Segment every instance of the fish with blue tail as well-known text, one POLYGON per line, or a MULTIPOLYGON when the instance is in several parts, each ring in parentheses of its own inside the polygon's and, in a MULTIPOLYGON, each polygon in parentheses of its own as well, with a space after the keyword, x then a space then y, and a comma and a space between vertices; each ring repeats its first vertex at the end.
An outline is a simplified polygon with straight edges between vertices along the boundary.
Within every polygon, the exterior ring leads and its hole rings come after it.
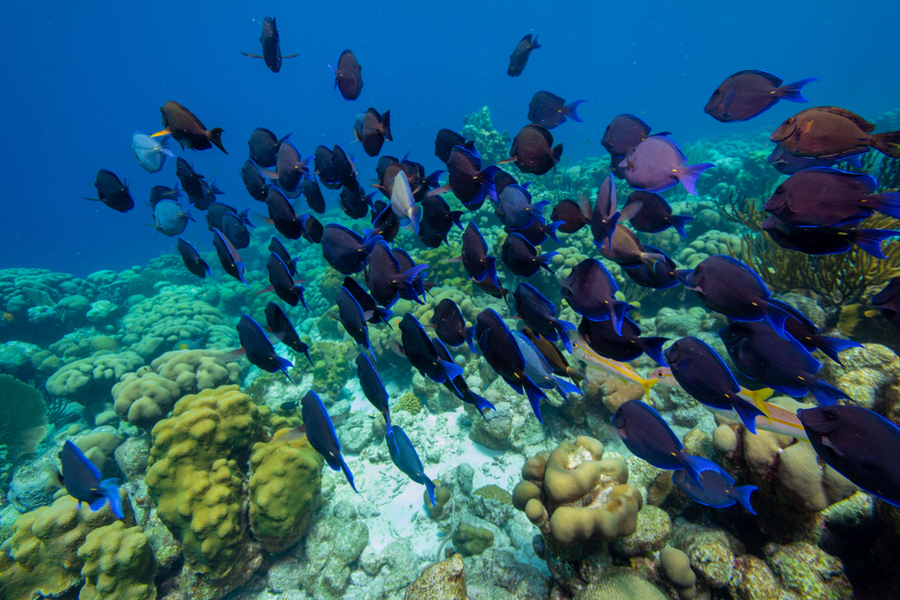
POLYGON ((68 494, 78 500, 78 509, 86 502, 92 511, 98 511, 108 504, 114 515, 119 519, 124 519, 120 493, 117 479, 107 479, 103 480, 101 474, 97 468, 72 441, 66 440, 58 456, 61 466, 61 481, 68 494))
POLYGON ((307 438, 310 444, 323 458, 333 471, 342 471, 354 491, 358 493, 354 483, 353 475, 346 463, 341 453, 341 447, 332 420, 319 396, 313 390, 309 390, 303 397, 301 401, 301 412, 306 430, 307 438))
POLYGON ((395 465, 414 482, 425 485, 430 498, 431 506, 435 506, 435 484, 424 472, 424 468, 413 445, 404 431, 397 425, 388 427, 388 432, 385 437, 391 458, 395 465))

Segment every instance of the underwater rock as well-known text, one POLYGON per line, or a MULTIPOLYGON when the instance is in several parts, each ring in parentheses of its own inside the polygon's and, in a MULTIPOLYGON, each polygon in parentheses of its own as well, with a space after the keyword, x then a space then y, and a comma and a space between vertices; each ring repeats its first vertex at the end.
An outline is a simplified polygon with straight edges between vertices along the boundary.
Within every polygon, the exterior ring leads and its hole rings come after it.
POLYGON ((459 554, 454 554, 451 558, 432 565, 425 569, 419 577, 413 583, 408 586, 404 595, 404 600, 468 600, 468 594, 463 559, 459 554))
POLYGON ((624 462, 616 459, 602 460, 603 446, 598 440, 582 436, 573 441, 563 441, 547 458, 537 455, 527 460, 522 471, 522 480, 513 491, 513 505, 524 512, 531 522, 537 526, 543 535, 548 552, 565 560, 572 561, 599 552, 605 543, 616 538, 633 534, 637 527, 637 515, 643 503, 641 493, 627 483, 628 473, 624 462))

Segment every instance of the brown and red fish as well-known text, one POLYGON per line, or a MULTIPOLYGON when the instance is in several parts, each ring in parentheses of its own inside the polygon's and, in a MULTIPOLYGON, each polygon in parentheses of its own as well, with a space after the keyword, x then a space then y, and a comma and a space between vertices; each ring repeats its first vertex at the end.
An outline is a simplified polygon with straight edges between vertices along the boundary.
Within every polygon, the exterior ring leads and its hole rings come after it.
POLYGON ((169 135, 182 146, 196 150, 203 150, 211 148, 214 143, 222 152, 227 153, 221 141, 221 135, 224 130, 218 127, 208 130, 198 118, 186 108, 177 102, 169 100, 161 107, 162 123, 165 129, 155 133, 152 137, 164 135, 169 135))
POLYGON ((819 79, 810 78, 783 85, 783 80, 774 74, 759 70, 744 70, 730 76, 714 91, 703 111, 721 122, 745 121, 753 118, 764 112, 776 104, 782 99, 800 103, 809 102, 801 93, 802 88, 807 84, 819 79))
POLYGON ((771 135, 770 140, 795 156, 824 158, 845 158, 867 152, 871 147, 893 158, 900 158, 900 131, 895 131, 872 134, 876 126, 855 113, 839 107, 824 106, 806 109, 788 119, 771 135))

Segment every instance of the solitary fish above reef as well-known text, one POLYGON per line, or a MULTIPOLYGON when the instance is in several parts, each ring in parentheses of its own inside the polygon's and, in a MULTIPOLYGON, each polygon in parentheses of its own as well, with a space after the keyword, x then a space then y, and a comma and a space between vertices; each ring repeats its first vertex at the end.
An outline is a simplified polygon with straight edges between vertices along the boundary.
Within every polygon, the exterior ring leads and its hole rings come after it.
POLYGON ((612 320, 594 321, 583 318, 578 327, 578 333, 589 346, 593 350, 602 356, 616 361, 629 362, 636 359, 645 354, 662 366, 666 366, 666 360, 663 355, 662 347, 669 339, 661 337, 641 337, 641 330, 637 324, 626 316, 623 322, 620 335, 615 330, 612 320))
POLYGON ((207 131, 202 122, 186 108, 178 103, 170 100, 161 107, 162 123, 165 129, 151 136, 169 135, 182 146, 196 150, 203 150, 211 148, 214 143, 223 153, 227 153, 221 141, 221 136, 223 129, 217 127, 207 131))
POLYGON ((501 259, 504 263, 513 273, 525 277, 533 276, 542 268, 552 273, 549 264, 550 260, 558 254, 556 251, 538 255, 536 247, 518 233, 508 235, 502 247, 501 259))
POLYGON ((694 482, 702 489, 701 474, 706 471, 720 471, 719 467, 710 461, 700 457, 690 455, 683 452, 683 445, 660 414, 650 406, 638 400, 624 402, 612 417, 612 421, 626 447, 634 454, 657 468, 669 470, 679 470, 684 469, 694 482))
POLYGON ((815 78, 804 79, 782 86, 783 80, 772 73, 756 70, 744 70, 729 76, 713 93, 703 111, 717 120, 722 122, 745 121, 757 116, 772 107, 781 99, 802 103, 809 102, 800 92, 805 85, 819 79, 815 78))
POLYGON ((343 326, 345 330, 355 342, 365 349, 372 351, 369 340, 366 322, 367 318, 362 308, 350 292, 344 286, 339 290, 336 302, 339 313, 338 319, 343 326))
POLYGON ((891 421, 869 409, 848 405, 831 406, 797 410, 797 414, 815 451, 822 460, 863 490, 895 506, 900 507, 900 464, 896 459, 900 450, 900 428, 891 421))
POLYGON ((720 255, 713 255, 703 260, 692 270, 678 270, 675 275, 689 289, 695 291, 702 302, 710 309, 737 321, 751 321, 768 320, 780 335, 784 335, 784 322, 797 311, 791 307, 771 298, 771 293, 764 282, 755 271, 743 263, 731 257, 720 255))
POLYGON ((775 243, 786 249, 796 250, 807 254, 818 255, 846 253, 856 246, 876 258, 881 259, 887 258, 881 250, 881 243, 890 238, 900 236, 900 231, 864 229, 857 229, 846 227, 805 227, 788 225, 771 214, 761 225, 762 230, 766 231, 775 243))
POLYGON ((189 211, 183 209, 181 205, 177 201, 171 200, 161 200, 155 206, 153 212, 154 225, 156 230, 166 235, 171 237, 180 235, 186 228, 188 221, 193 220, 189 211))
POLYGON ((658 233, 670 227, 676 230, 681 237, 687 237, 685 230, 685 224, 694 218, 689 216, 679 215, 674 215, 672 209, 661 195, 644 191, 636 191, 631 193, 621 212, 629 214, 629 207, 639 203, 641 207, 628 219, 631 227, 639 231, 649 233, 658 233))
POLYGON ((900 330, 900 277, 895 277, 879 292, 871 299, 871 306, 879 310, 886 319, 900 330))
POLYGON ((355 360, 357 368, 357 373, 361 388, 368 401, 384 416, 388 438, 393 436, 390 417, 389 397, 382 380, 374 365, 365 353, 360 352, 357 356, 355 360))
POLYGON ((279 148, 280 142, 276 135, 271 131, 265 128, 254 128, 248 141, 249 151, 249 158, 258 165, 264 167, 272 167, 276 165, 277 158, 277 152, 279 148))
POLYGON ((782 338, 767 322, 732 322, 717 331, 733 362, 743 373, 773 389, 789 396, 800 398, 811 392, 820 405, 836 404, 840 399, 849 400, 848 396, 841 390, 814 377, 821 367, 821 363, 808 352, 797 340, 782 338))
POLYGON ((294 367, 290 361, 277 355, 272 344, 259 324, 244 313, 241 317, 237 327, 241 346, 246 351, 246 355, 250 363, 269 373, 283 372, 286 378, 291 381, 287 369, 294 367))
POLYGON ((686 495, 697 503, 715 508, 726 508, 739 503, 753 515, 757 514, 753 509, 750 502, 750 495, 759 489, 754 485, 734 486, 735 481, 729 474, 720 468, 719 470, 713 470, 705 471, 700 474, 701 487, 688 476, 685 470, 678 470, 673 473, 672 480, 686 495))
POLYGON ((543 355, 525 335, 518 331, 511 331, 525 362, 525 373, 535 384, 544 389, 555 389, 566 402, 569 393, 580 395, 581 391, 577 386, 556 376, 553 369, 543 355))
POLYGON ((220 263, 227 274, 228 274, 249 287, 243 277, 244 271, 244 265, 239 254, 232 244, 218 229, 214 229, 214 233, 213 244, 216 250, 220 263))
POLYGON ((265 310, 266 322, 269 329, 283 343, 293 350, 306 356, 307 360, 312 364, 309 354, 309 346, 302 341, 287 316, 278 305, 273 302, 269 302, 265 310))
POLYGON ((276 25, 275 17, 271 16, 266 16, 263 21, 260 39, 263 54, 259 55, 242 52, 243 55, 253 58, 263 58, 266 65, 273 73, 279 73, 283 58, 291 58, 299 56, 299 54, 286 55, 282 56, 280 46, 280 37, 276 25))
POLYGON ((521 282, 513 293, 516 309, 519 315, 530 329, 544 338, 553 341, 561 338, 567 351, 572 352, 567 331, 576 330, 575 324, 556 318, 557 310, 554 304, 544 296, 534 287, 527 283, 521 282))
POLYGON ((381 114, 375 109, 370 107, 366 112, 357 114, 354 125, 354 134, 357 140, 361 143, 366 154, 373 157, 379 154, 385 140, 393 141, 390 123, 390 109, 381 114))
POLYGON ((296 306, 301 303, 307 309, 303 295, 305 290, 301 285, 295 283, 292 278, 288 267, 276 253, 272 252, 267 263, 267 268, 269 279, 273 289, 281 299, 292 306, 296 306))
POLYGON ((708 169, 714 167, 714 163, 705 163, 694 165, 687 165, 687 158, 675 141, 663 134, 658 134, 648 138, 630 150, 620 165, 625 179, 635 189, 651 192, 661 192, 669 189, 680 183, 689 194, 697 196, 696 185, 697 179, 708 169))
POLYGON ((543 47, 537 42, 537 34, 534 35, 533 40, 531 34, 527 34, 519 41, 510 56, 510 61, 507 72, 508 76, 515 77, 521 75, 529 59, 532 50, 543 47))
POLYGON ((619 291, 615 279, 602 263, 595 259, 586 259, 571 269, 569 276, 561 282, 560 296, 567 301, 574 311, 589 320, 598 321, 612 319, 613 328, 617 335, 621 335, 623 322, 630 306, 627 302, 616 299, 615 294, 619 291))
POLYGON ((474 354, 475 350, 473 340, 473 330, 466 327, 465 320, 456 303, 451 298, 444 298, 435 307, 431 318, 431 322, 439 339, 451 347, 457 347, 467 343, 470 349, 474 354))
POLYGON ((196 249, 187 241, 180 237, 178 239, 178 250, 187 269, 194 275, 201 278, 208 276, 212 276, 211 271, 208 265, 200 256, 196 249))
POLYGON ((448 129, 440 129, 436 136, 435 143, 435 156, 446 164, 449 160, 451 152, 454 146, 461 146, 472 152, 475 152, 474 141, 468 141, 460 134, 448 129))
POLYGON ((150 173, 155 173, 160 171, 164 166, 166 157, 170 157, 174 156, 168 146, 168 136, 159 137, 158 139, 154 139, 148 132, 142 131, 134 131, 132 138, 132 150, 135 157, 140 166, 146 171, 150 173))
POLYGON ((334 74, 335 78, 334 87, 338 89, 345 100, 356 100, 360 94, 363 87, 363 81, 361 75, 361 68, 353 52, 348 49, 344 49, 340 54, 335 67, 328 65, 334 74))
POLYGON ((803 170, 791 176, 776 188, 774 193, 764 206, 765 210, 787 224, 807 227, 812 226, 837 226, 854 224, 872 215, 875 210, 896 218, 900 218, 900 192, 875 194, 878 184, 875 178, 867 174, 847 172, 838 169, 821 167, 803 170))
POLYGON ((564 199, 557 203, 552 210, 550 218, 552 222, 562 221, 562 225, 559 226, 559 231, 569 234, 575 233, 591 222, 592 212, 588 198, 584 194, 580 194, 577 201, 570 199, 564 199))
POLYGON ((114 515, 119 519, 124 519, 117 479, 110 479, 102 480, 101 474, 97 468, 72 441, 66 440, 63 447, 58 456, 61 466, 61 479, 67 493, 78 500, 78 507, 80 511, 82 503, 87 503, 92 511, 98 511, 108 504, 114 515))
POLYGON ((127 183, 123 183, 113 172, 103 169, 97 172, 96 180, 94 184, 98 192, 98 198, 84 198, 93 201, 99 200, 109 207, 119 212, 128 212, 134 208, 134 202, 129 190, 127 183))
POLYGON ((563 147, 561 143, 553 147, 553 135, 544 127, 534 124, 528 124, 522 128, 513 140, 510 152, 510 158, 503 162, 512 161, 522 172, 542 175, 554 168, 559 161, 563 151, 563 147))
POLYGON ((332 470, 342 471, 353 489, 356 492, 353 476, 342 455, 339 441, 332 420, 320 398, 314 391, 310 390, 304 396, 301 401, 301 411, 304 423, 307 429, 307 437, 310 444, 323 458, 332 470))
POLYGON ((842 108, 826 106, 806 109, 782 123, 769 139, 793 155, 829 159, 845 158, 866 152, 871 147, 893 158, 900 158, 900 131, 885 132, 876 134, 871 133, 875 127, 857 114, 842 108))
POLYGON ((759 407, 744 399, 739 395, 742 389, 724 361, 709 345, 695 337, 685 337, 677 341, 663 353, 675 379, 684 390, 702 404, 718 409, 736 410, 745 427, 752 433, 756 434, 756 417, 765 414, 759 407))
POLYGON ((564 99, 548 91, 537 91, 530 102, 527 118, 530 122, 544 127, 548 129, 552 129, 565 122, 569 118, 577 122, 583 122, 577 115, 576 109, 585 100, 577 100, 567 105, 564 99))
POLYGON ((431 505, 435 506, 435 484, 424 472, 424 468, 409 438, 398 425, 388 426, 386 437, 389 453, 394 464, 414 482, 425 485, 430 498, 431 505))
POLYGON ((401 289, 409 297, 420 304, 424 304, 414 286, 414 282, 419 273, 429 268, 427 264, 420 264, 405 272, 401 272, 401 266, 388 245, 384 240, 378 240, 368 258, 367 285, 372 296, 381 306, 390 307, 397 302, 401 289))

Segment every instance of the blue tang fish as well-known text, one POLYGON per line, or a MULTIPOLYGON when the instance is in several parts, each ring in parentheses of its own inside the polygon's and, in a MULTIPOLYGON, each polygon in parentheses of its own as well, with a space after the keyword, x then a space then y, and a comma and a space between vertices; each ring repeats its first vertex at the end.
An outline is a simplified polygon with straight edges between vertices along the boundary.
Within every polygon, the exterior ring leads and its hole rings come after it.
POLYGON ((325 408, 319 396, 310 389, 301 400, 301 412, 306 430, 307 438, 311 446, 321 455, 332 470, 341 470, 344 474, 354 491, 358 493, 355 487, 353 476, 341 453, 341 449, 332 420, 325 408))
POLYGON ((414 482, 425 485, 430 497, 431 505, 435 506, 435 486, 432 480, 425 475, 423 466, 414 447, 405 432, 398 425, 392 425, 387 436, 393 439, 394 443, 387 443, 393 463, 414 482))
POLYGON ((700 474, 702 488, 697 485, 687 474, 684 469, 673 472, 672 480, 686 495, 697 503, 715 508, 726 508, 738 503, 742 505, 753 515, 757 514, 752 507, 750 501, 751 494, 759 488, 749 485, 734 487, 734 479, 722 469, 705 471, 700 474))
POLYGON ((114 515, 119 519, 123 518, 121 499, 116 479, 101 480, 101 474, 94 464, 89 460, 75 444, 67 440, 58 456, 62 466, 62 481, 68 493, 78 500, 79 510, 83 502, 88 504, 91 510, 96 511, 101 509, 108 503, 114 515))

